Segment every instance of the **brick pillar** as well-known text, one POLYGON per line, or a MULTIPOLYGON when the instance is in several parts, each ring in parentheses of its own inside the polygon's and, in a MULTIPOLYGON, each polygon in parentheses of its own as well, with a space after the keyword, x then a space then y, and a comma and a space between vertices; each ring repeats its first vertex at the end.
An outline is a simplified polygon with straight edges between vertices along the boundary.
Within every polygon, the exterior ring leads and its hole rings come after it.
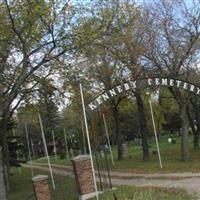
POLYGON ((85 196, 89 194, 93 194, 95 192, 95 188, 94 183, 92 169, 91 163, 90 156, 86 155, 80 155, 78 156, 73 158, 72 161, 74 171, 77 185, 79 193, 81 196, 85 196))
POLYGON ((44 175, 38 175, 32 178, 34 190, 35 192, 36 200, 51 200, 51 196, 48 183, 48 176, 44 175))

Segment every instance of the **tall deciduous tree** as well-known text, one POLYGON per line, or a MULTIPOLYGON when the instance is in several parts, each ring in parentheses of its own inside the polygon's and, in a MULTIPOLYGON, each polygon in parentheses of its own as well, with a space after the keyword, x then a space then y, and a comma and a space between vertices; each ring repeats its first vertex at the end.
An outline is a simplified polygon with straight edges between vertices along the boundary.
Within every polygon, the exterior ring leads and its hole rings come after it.
MULTIPOLYGON (((112 25, 110 25, 109 34, 97 43, 99 50, 101 47, 101 51, 107 52, 107 57, 110 58, 110 63, 117 63, 118 70, 121 74, 119 81, 127 80, 127 74, 129 74, 132 79, 137 78, 141 75, 143 75, 143 67, 141 59, 142 54, 143 50, 143 34, 144 30, 143 26, 141 22, 141 11, 139 7, 132 1, 126 1, 119 4, 116 10, 112 8, 106 9, 107 13, 115 13, 112 25)), ((148 160, 149 156, 148 143, 148 131, 147 120, 146 118, 144 104, 140 89, 131 94, 136 97, 138 107, 138 111, 140 124, 140 132, 142 137, 143 157, 144 160, 148 160)), ((113 115, 117 116, 116 110, 114 110, 115 114, 113 115)))
MULTIPOLYGON (((63 62, 64 57, 70 57, 77 48, 77 46, 82 46, 88 44, 98 38, 106 30, 101 28, 101 22, 95 29, 91 30, 95 33, 98 32, 98 34, 91 34, 87 41, 76 43, 74 43, 75 39, 78 40, 86 33, 82 32, 75 32, 74 30, 82 23, 84 16, 90 17, 97 14, 99 12, 92 7, 93 13, 90 6, 84 9, 82 5, 78 6, 67 1, 61 0, 53 0, 47 1, 43 0, 39 1, 25 1, 4 0, 0 2, 1 11, 0 16, 0 82, 0 142, 3 147, 3 156, 4 164, 9 164, 6 131, 7 122, 15 110, 24 99, 38 84, 38 77, 44 77, 54 73, 55 63, 60 63, 61 58, 63 62)), ((65 64, 69 61, 65 59, 65 64)), ((93 23, 90 24, 92 27, 93 23)))
MULTIPOLYGON (((145 33, 146 37, 146 45, 145 43, 146 52, 145 56, 150 67, 155 68, 160 71, 161 74, 166 74, 176 78, 183 78, 188 81, 188 73, 191 67, 197 63, 200 47, 199 49, 200 26, 200 16, 199 1, 191 1, 188 5, 186 1, 159 1, 153 5, 148 5, 149 7, 144 13, 144 21, 146 21, 147 28, 145 33)), ((187 112, 187 107, 189 96, 176 89, 170 88, 170 90, 174 96, 179 106, 180 115, 182 122, 182 140, 181 144, 182 160, 186 162, 189 158, 188 131, 189 126, 187 112)))
POLYGON ((0 56, 1 70, 0 76, 1 82, 1 94, 0 98, 1 118, 1 143, 3 144, 4 160, 8 164, 8 157, 6 135, 6 125, 9 118, 25 96, 34 88, 37 83, 34 79, 40 71, 41 73, 48 74, 54 60, 59 58, 59 56, 72 49, 73 47, 71 42, 72 38, 69 27, 68 23, 67 27, 65 22, 70 23, 71 19, 74 15, 74 8, 67 3, 56 2, 52 1, 47 2, 45 1, 9 1, 5 0, 0 3, 1 8, 0 21, 1 19, 0 28, 1 52, 0 56), (56 8, 59 3, 62 8, 56 8))

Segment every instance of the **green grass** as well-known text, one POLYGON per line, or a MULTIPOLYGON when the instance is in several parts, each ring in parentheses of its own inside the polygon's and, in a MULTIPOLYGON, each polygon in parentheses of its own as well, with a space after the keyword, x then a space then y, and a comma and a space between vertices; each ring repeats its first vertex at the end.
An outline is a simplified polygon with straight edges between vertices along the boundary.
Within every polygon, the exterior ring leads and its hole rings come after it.
MULTIPOLYGON (((158 160, 158 156, 152 154, 152 151, 157 149, 155 143, 154 139, 150 144, 151 148, 150 149, 150 160, 148 161, 143 161, 142 158, 142 151, 141 147, 137 145, 133 142, 129 143, 128 148, 128 152, 127 156, 124 160, 120 161, 117 160, 117 151, 116 146, 113 150, 115 159, 115 165, 114 167, 110 166, 113 170, 122 171, 127 171, 147 173, 162 172, 177 172, 191 171, 193 172, 200 171, 200 151, 198 150, 194 150, 193 148, 193 144, 194 143, 190 142, 190 158, 189 162, 182 162, 181 160, 180 141, 180 137, 176 137, 176 144, 171 144, 167 142, 167 136, 164 137, 161 137, 159 144, 162 161, 163 165, 163 169, 160 169, 159 163, 158 160)), ((190 137, 190 141, 192 140, 190 137)))
MULTIPOLYGON (((65 158, 66 159, 60 159, 58 155, 56 160, 55 156, 50 156, 50 162, 53 164, 67 165, 71 165, 71 161, 65 158)), ((45 157, 40 159, 34 160, 32 161, 35 163, 47 163, 47 158, 45 157)))
MULTIPOLYGON (((176 199, 177 200, 189 200, 193 199, 183 190, 154 188, 145 187, 145 188, 130 187, 126 186, 122 186, 114 190, 100 195, 100 200, 113 200, 113 194, 114 192, 118 200, 172 200, 176 199)), ((11 192, 9 193, 8 200, 34 200, 33 192, 33 188, 31 180, 31 173, 30 169, 22 168, 21 174, 16 168, 12 168, 11 172, 12 174, 10 177, 11 188, 11 192)), ((72 178, 55 175, 55 179, 56 191, 53 191, 51 184, 49 179, 49 183, 53 198, 53 200, 78 200, 78 195, 76 191, 75 182, 72 178)), ((33 170, 35 174, 49 174, 46 172, 33 170)))
MULTIPOLYGON (((140 145, 136 142, 130 142, 128 145, 128 153, 125 159, 121 161, 117 161, 117 147, 115 146, 112 148, 114 156, 115 161, 115 165, 116 166, 112 167, 110 157, 109 159, 109 165, 112 170, 121 171, 126 171, 146 173, 163 172, 183 172, 188 171, 193 172, 200 171, 200 150, 194 150, 193 148, 192 135, 190 138, 190 155, 191 159, 187 162, 182 162, 181 160, 180 141, 180 137, 176 137, 176 144, 171 144, 166 141, 169 136, 162 136, 160 139, 159 144, 162 161, 163 165, 163 169, 160 169, 157 155, 153 155, 151 151, 156 150, 156 147, 154 137, 150 143, 150 160, 144 162, 142 159, 142 150, 140 145)), ((55 156, 51 156, 51 163, 65 165, 71 165, 71 162, 66 159, 60 160, 61 159, 55 160, 55 156)), ((34 162, 47 163, 47 159, 37 160, 34 162)))
MULTIPOLYGON (((10 183, 11 187, 11 191, 8 196, 8 200, 35 200, 34 196, 33 187, 31 179, 31 173, 30 169, 24 168, 22 168, 21 174, 16 168, 12 168, 11 170, 10 183)), ((54 175, 55 181, 56 190, 54 191, 52 187, 52 185, 50 179, 49 180, 49 185, 53 196, 55 200, 65 200, 67 199, 72 200, 76 200, 78 199, 78 195, 77 193, 75 180, 71 178, 62 176, 54 175)), ((43 175, 49 175, 48 172, 36 170, 34 170, 34 175, 42 174, 43 175)))
MULTIPOLYGON (((184 190, 176 189, 172 189, 154 188, 146 187, 140 188, 125 186, 121 186, 116 190, 105 193, 100 195, 100 200, 113 200, 114 198, 113 192, 117 198, 117 200, 192 200, 193 198, 187 194, 184 190)), ((95 198, 91 199, 93 200, 97 199, 95 198)))

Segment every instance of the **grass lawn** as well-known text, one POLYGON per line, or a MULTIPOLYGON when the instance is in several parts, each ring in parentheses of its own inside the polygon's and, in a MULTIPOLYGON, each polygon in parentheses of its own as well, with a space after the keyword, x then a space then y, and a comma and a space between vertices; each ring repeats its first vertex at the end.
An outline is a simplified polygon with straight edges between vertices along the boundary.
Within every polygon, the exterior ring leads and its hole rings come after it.
MULTIPOLYGON (((66 159, 60 159, 60 158, 58 155, 56 160, 55 156, 50 156, 49 155, 51 164, 55 164, 66 165, 71 165, 71 161, 65 158, 66 159)), ((33 160, 33 163, 47 163, 47 158, 45 157, 35 160, 33 160)))
MULTIPOLYGON (((180 190, 170 189, 172 190, 157 188, 140 188, 132 187, 122 186, 113 191, 107 192, 99 196, 101 200, 113 200, 113 192, 114 192, 118 200, 174 200, 190 200, 192 199, 184 190, 180 190)), ((8 200, 34 200, 32 183, 31 182, 31 174, 30 169, 23 168, 20 174, 17 168, 12 168, 11 173, 13 174, 10 176, 11 188, 11 192, 9 193, 8 200)), ((55 200, 77 200, 78 198, 77 193, 75 187, 75 183, 73 179, 67 177, 59 176, 55 176, 56 191, 53 191, 52 187, 50 187, 52 192, 53 198, 55 200)), ((37 174, 48 174, 45 172, 37 171, 37 174)))
MULTIPOLYGON (((142 151, 141 147, 138 143, 133 141, 128 144, 128 153, 125 159, 121 161, 117 161, 117 150, 116 145, 112 148, 115 160, 115 166, 113 167, 110 159, 109 162, 111 169, 119 171, 127 171, 148 173, 161 172, 179 172, 190 171, 194 172, 196 171, 200 171, 200 150, 194 150, 193 147, 192 137, 190 137, 190 152, 191 160, 188 162, 182 162, 181 160, 180 141, 180 137, 176 137, 176 144, 171 144, 166 141, 169 136, 162 136, 160 139, 159 144, 162 161, 163 165, 163 169, 160 169, 157 155, 153 155, 151 151, 156 150, 156 147, 154 137, 150 143, 150 160, 144 162, 142 159, 142 151)), ((71 165, 71 162, 66 159, 61 160, 59 159, 55 160, 55 156, 51 156, 51 163, 66 165, 71 165)), ((41 160, 36 160, 35 162, 47 163, 46 158, 41 160)))
MULTIPOLYGON (((116 197, 117 197, 117 200, 192 200, 193 198, 188 195, 184 190, 169 189, 157 188, 153 188, 147 187, 139 188, 126 186, 122 186, 118 188, 116 189, 118 190, 108 192, 100 195, 100 200, 114 200, 113 192, 114 192, 116 197)), ((91 200, 95 200, 97 198, 94 198, 91 200)))
MULTIPOLYGON (((11 187, 11 191, 8 196, 8 200, 35 200, 35 199, 33 191, 33 187, 31 179, 31 170, 23 167, 20 174, 17 168, 12 168, 11 171, 10 181, 11 187)), ((53 196, 55 200, 76 200, 78 199, 78 195, 77 193, 75 180, 71 178, 62 176, 54 175, 55 181, 56 190, 54 191, 52 187, 52 185, 49 178, 49 185, 51 189, 52 195, 53 196)), ((34 170, 34 175, 36 175, 40 174, 44 175, 48 174, 48 172, 36 170, 34 170)))
MULTIPOLYGON (((114 167, 110 166, 114 170, 121 171, 144 172, 150 173, 159 172, 181 172, 188 171, 193 172, 200 171, 200 151, 198 150, 194 150, 193 147, 193 143, 191 142, 189 143, 190 147, 190 155, 191 159, 187 162, 182 162, 181 160, 180 141, 180 137, 176 137, 176 144, 171 144, 167 142, 167 136, 165 136, 160 138, 159 144, 162 161, 163 165, 163 169, 160 169, 158 158, 158 156, 152 154, 152 151, 156 150, 156 145, 154 139, 150 144, 151 148, 150 149, 150 160, 144 162, 142 159, 142 152, 141 147, 137 145, 133 142, 130 143, 128 147, 128 153, 127 157, 123 160, 121 161, 117 161, 117 150, 115 146, 113 149, 114 155, 116 162, 115 166, 114 167)), ((190 138, 190 141, 192 141, 192 138, 190 138)))

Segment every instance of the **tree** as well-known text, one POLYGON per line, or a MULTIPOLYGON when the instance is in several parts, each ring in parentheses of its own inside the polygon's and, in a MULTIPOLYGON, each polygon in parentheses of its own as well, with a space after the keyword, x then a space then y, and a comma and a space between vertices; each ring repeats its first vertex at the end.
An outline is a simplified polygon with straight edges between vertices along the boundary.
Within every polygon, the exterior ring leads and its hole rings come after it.
MULTIPOLYGON (((121 73, 117 62, 110 57, 109 53, 102 48, 101 46, 93 44, 93 46, 90 46, 85 49, 84 52, 90 66, 87 73, 90 78, 92 86, 95 86, 95 93, 102 93, 111 89, 115 86, 120 83, 121 79, 121 73)), ((124 97, 123 95, 122 95, 115 98, 112 98, 109 102, 107 106, 109 106, 111 111, 114 124, 113 129, 114 127, 114 133, 116 140, 118 148, 118 158, 119 160, 123 159, 123 150, 122 145, 124 142, 124 138, 120 130, 119 123, 119 106, 124 97)))
MULTIPOLYGON (((17 110, 16 120, 17 124, 17 129, 20 134, 24 139, 24 143, 27 144, 26 136, 26 132, 25 127, 26 126, 28 131, 29 139, 30 145, 31 143, 31 139, 35 147, 34 148, 36 155, 40 148, 41 138, 41 129, 39 125, 38 117, 39 113, 38 105, 36 103, 32 103, 28 101, 26 101, 26 102, 20 105, 17 110)), ((28 146, 26 145, 27 149, 26 147, 26 152, 28 152, 28 146)))
POLYGON ((79 117, 83 114, 79 112, 81 107, 77 108, 73 103, 64 108, 63 109, 61 113, 60 128, 62 128, 60 132, 59 138, 65 139, 64 138, 63 132, 65 127, 69 148, 84 149, 83 147, 84 145, 84 141, 82 141, 86 138, 83 138, 82 125, 83 122, 81 117, 79 117))
POLYGON ((51 80, 47 79, 41 79, 38 94, 38 101, 37 105, 38 107, 38 111, 40 114, 43 122, 44 130, 47 135, 47 139, 48 137, 52 138, 51 137, 52 130, 57 131, 55 130, 59 130, 58 124, 59 122, 59 114, 58 109, 60 94, 58 99, 57 97, 56 99, 56 89, 51 82, 51 80))
MULTIPOLYGON (((0 3, 1 8, 0 21, 1 19, 0 30, 1 49, 0 58, 1 71, 0 75, 1 85, 0 107, 1 131, 1 142, 3 146, 4 160, 8 164, 7 152, 6 129, 6 124, 8 120, 12 115, 15 110, 28 94, 34 90, 38 83, 38 77, 46 77, 55 74, 55 70, 63 60, 64 57, 70 57, 74 52, 78 46, 85 45, 98 38, 106 29, 102 30, 100 24, 91 31, 98 32, 98 34, 91 34, 87 41, 76 43, 74 43, 75 39, 78 41, 84 33, 80 32, 75 32, 77 26, 79 26, 85 16, 89 16, 94 15, 89 7, 86 10, 81 4, 80 6, 74 5, 67 1, 60 0, 40 1, 11 1, 5 0, 0 3)), ((67 61, 65 59, 65 70, 70 68, 67 61)))
POLYGON ((1 142, 3 146, 4 163, 8 163, 8 157, 6 135, 6 126, 7 122, 12 115, 14 111, 27 94, 36 86, 37 82, 35 79, 40 71, 41 73, 44 69, 46 74, 50 74, 52 63, 61 55, 73 48, 70 42, 72 37, 71 37, 69 32, 65 31, 67 27, 65 27, 66 20, 70 21, 70 19, 73 15, 72 13, 73 7, 71 7, 67 4, 61 4, 63 5, 61 10, 55 10, 57 3, 53 4, 53 1, 48 3, 44 1, 37 2, 31 1, 32 2, 24 1, 9 1, 5 0, 0 3, 2 12, 0 17, 1 23, 0 27, 1 51, 1 73, 0 77, 1 81, 1 94, 0 98, 1 118, 1 142), (65 12, 66 9, 70 9, 68 13, 65 12), (64 42, 67 45, 63 45, 64 42))
MULTIPOLYGON (((198 60, 199 46, 199 38, 200 34, 199 30, 200 24, 199 17, 200 19, 199 5, 199 1, 193 1, 189 4, 186 3, 186 1, 160 1, 152 5, 147 5, 143 15, 146 26, 146 32, 145 34, 146 42, 144 46, 145 50, 144 56, 146 60, 143 62, 147 62, 151 68, 159 70, 160 74, 168 75, 171 77, 181 78, 187 80, 188 80, 188 74, 192 66, 196 64, 198 60)), ((189 95, 179 91, 178 89, 169 88, 175 99, 179 107, 179 110, 182 123, 182 140, 181 144, 182 160, 186 162, 189 158, 188 137, 188 131, 189 125, 187 113, 187 106, 189 99, 189 95)))
MULTIPOLYGON (((83 23, 74 31, 78 32, 85 33, 83 37, 76 41, 77 44, 86 42, 90 36, 94 34, 99 34, 99 32, 95 32, 92 30, 97 30, 97 26, 98 28, 100 23, 103 30, 107 33, 97 40, 95 40, 87 46, 80 46, 77 53, 76 60, 83 63, 83 59, 86 64, 82 64, 83 65, 80 69, 78 74, 85 76, 86 80, 89 84, 90 93, 94 93, 97 94, 110 89, 119 82, 119 78, 121 74, 119 69, 118 64, 110 55, 100 44, 105 42, 104 38, 106 38, 110 31, 111 24, 113 23, 114 16, 116 12, 118 5, 116 1, 106 1, 100 6, 96 15, 90 18, 86 17, 83 23), (104 20, 101 19, 108 19, 104 20)), ((119 125, 118 114, 118 107, 123 97, 119 97, 114 99, 109 102, 115 126, 114 125, 116 139, 118 144, 118 158, 122 160, 121 145, 123 141, 123 137, 120 133, 118 123, 119 125)))
POLYGON ((119 109, 119 113, 120 129, 126 140, 132 140, 136 138, 141 138, 140 130, 140 126, 138 114, 137 105, 135 98, 132 98, 128 99, 128 98, 124 100, 123 101, 120 105, 119 109))
MULTIPOLYGON (((112 24, 110 25, 109 34, 104 38, 96 44, 100 52, 104 52, 104 53, 110 60, 108 61, 110 64, 115 63, 117 64, 116 69, 118 68, 119 73, 121 76, 118 82, 125 81, 130 78, 134 79, 144 74, 142 72, 143 67, 141 57, 143 50, 143 40, 142 35, 144 31, 141 21, 141 12, 139 7, 132 1, 127 1, 119 4, 115 11, 112 7, 106 10, 108 14, 114 12, 114 19, 112 24)), ((140 132, 142 137, 143 157, 144 161, 149 159, 148 141, 148 131, 147 120, 146 118, 144 104, 141 92, 140 90, 136 90, 132 94, 128 94, 136 97, 138 107, 138 111, 140 124, 140 132)), ((113 115, 117 118, 118 114, 116 109, 114 109, 114 105, 117 103, 113 103, 113 115)), ((119 124, 118 119, 114 119, 117 126, 119 124)), ((107 77, 104 74, 103 77, 107 77)), ((108 80, 108 72, 107 75, 108 80)))
MULTIPOLYGON (((199 149, 199 145, 200 127, 200 115, 199 111, 200 105, 200 101, 199 97, 191 94, 190 97, 189 104, 187 106, 187 113, 191 128, 194 135, 194 149, 199 149)), ((199 71, 198 66, 195 67, 190 70, 190 71, 188 76, 191 81, 192 79, 192 82, 198 85, 199 85, 199 71)))

